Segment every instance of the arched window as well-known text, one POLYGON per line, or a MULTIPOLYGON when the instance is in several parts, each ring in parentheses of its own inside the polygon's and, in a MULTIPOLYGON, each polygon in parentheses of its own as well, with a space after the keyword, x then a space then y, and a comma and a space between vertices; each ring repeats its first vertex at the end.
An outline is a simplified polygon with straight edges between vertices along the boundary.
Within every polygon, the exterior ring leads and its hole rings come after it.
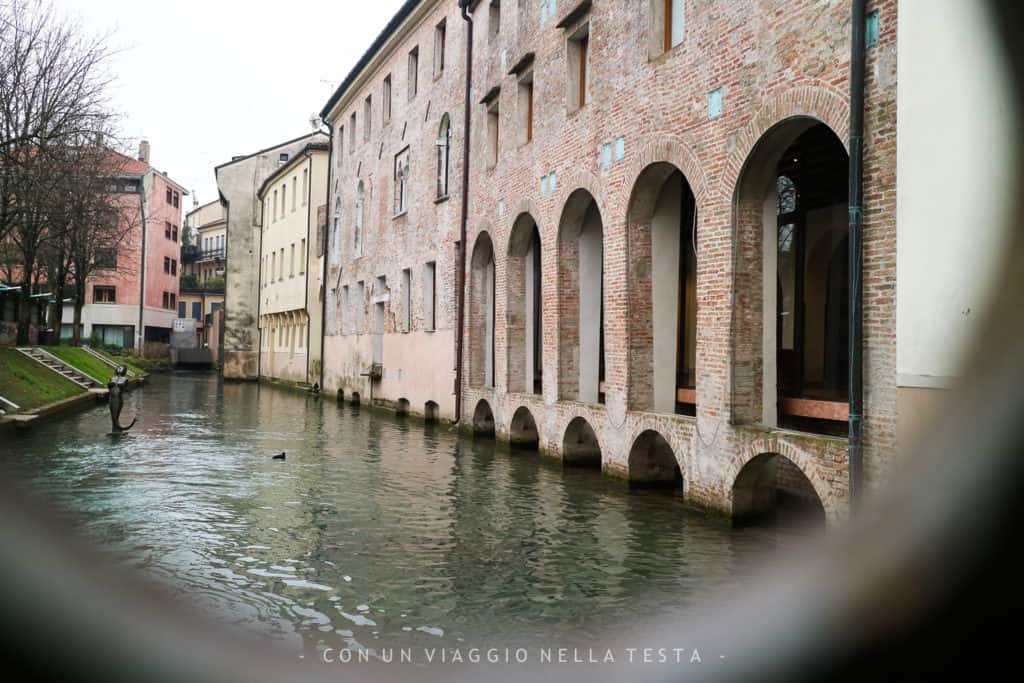
POLYGON ((437 196, 442 197, 447 196, 449 192, 449 166, 451 135, 451 130, 449 117, 446 113, 442 118, 440 126, 438 138, 436 142, 437 150, 437 196))
POLYGON ((336 201, 333 217, 333 225, 330 240, 330 250, 331 256, 330 261, 332 265, 338 265, 340 261, 341 247, 341 199, 339 196, 336 201))
POLYGON ((364 186, 361 180, 357 188, 354 214, 353 237, 353 256, 357 257, 362 255, 362 229, 364 206, 364 186))

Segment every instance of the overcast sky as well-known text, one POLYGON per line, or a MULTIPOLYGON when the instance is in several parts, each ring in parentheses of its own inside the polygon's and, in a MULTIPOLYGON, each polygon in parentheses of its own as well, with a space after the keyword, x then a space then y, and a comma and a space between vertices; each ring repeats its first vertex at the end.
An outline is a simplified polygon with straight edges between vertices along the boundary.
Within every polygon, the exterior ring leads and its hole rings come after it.
POLYGON ((172 2, 141 2, 137 0, 53 0, 59 9, 80 20, 87 32, 113 31, 112 45, 122 50, 110 64, 119 84, 113 94, 115 103, 124 116, 123 130, 135 144, 140 137, 151 141, 151 163, 194 193, 200 204, 217 198, 213 167, 236 155, 250 153, 310 131, 309 117, 320 110, 333 91, 401 4, 401 0, 288 0, 274 3, 233 0, 176 0, 172 2))

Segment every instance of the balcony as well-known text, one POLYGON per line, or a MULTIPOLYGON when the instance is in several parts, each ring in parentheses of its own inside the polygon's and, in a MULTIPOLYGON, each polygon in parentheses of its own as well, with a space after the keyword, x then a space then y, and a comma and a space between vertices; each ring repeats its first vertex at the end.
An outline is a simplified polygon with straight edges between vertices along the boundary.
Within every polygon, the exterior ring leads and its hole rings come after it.
POLYGON ((196 263, 212 261, 222 261, 226 260, 226 249, 223 247, 205 250, 193 245, 182 247, 181 258, 182 264, 189 263, 196 263))

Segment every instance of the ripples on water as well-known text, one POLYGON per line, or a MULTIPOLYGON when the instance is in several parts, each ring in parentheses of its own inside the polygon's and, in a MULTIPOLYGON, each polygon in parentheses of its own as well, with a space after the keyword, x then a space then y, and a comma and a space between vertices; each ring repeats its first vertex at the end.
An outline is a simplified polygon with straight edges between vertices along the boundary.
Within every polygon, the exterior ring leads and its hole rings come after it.
POLYGON ((31 478, 33 489, 76 515, 84 534, 128 564, 162 580, 179 597, 219 620, 270 634, 308 653, 322 647, 437 645, 503 646, 511 642, 572 641, 620 632, 696 602, 712 590, 738 586, 776 538, 755 530, 738 531, 686 511, 677 497, 658 492, 634 492, 594 471, 565 470, 538 456, 456 436, 448 430, 254 384, 223 384, 211 375, 157 377, 127 398, 125 416, 140 415, 139 426, 116 441, 106 434, 110 420, 105 406, 38 428, 7 443, 2 463, 8 474, 31 478), (287 461, 273 461, 271 454, 287 451, 287 461))

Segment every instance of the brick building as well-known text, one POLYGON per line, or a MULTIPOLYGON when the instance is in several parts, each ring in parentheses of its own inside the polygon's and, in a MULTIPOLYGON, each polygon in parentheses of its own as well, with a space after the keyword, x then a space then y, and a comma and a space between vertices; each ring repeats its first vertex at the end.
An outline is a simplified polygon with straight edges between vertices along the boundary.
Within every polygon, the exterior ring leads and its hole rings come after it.
MULTIPOLYGON (((518 444, 534 445, 569 464, 600 467, 637 485, 678 487, 689 502, 739 517, 794 507, 831 520, 845 514, 848 491, 847 447, 850 285, 848 228, 850 3, 845 1, 565 0, 481 0, 467 4, 473 27, 469 174, 462 159, 467 25, 456 2, 407 1, 322 109, 332 132, 324 388, 348 400, 365 400, 433 418, 451 419, 518 444), (459 415, 455 398, 459 262, 466 264, 459 415), (464 262, 460 260, 461 191, 469 178, 464 262)), ((881 481, 895 451, 898 416, 924 402, 934 385, 897 372, 896 176, 897 17, 906 4, 923 17, 921 0, 878 0, 867 5, 864 159, 864 456, 868 485, 881 481)), ((899 32, 911 36, 899 57, 920 66, 931 58, 927 20, 899 32)), ((965 335, 963 324, 945 314, 928 318, 934 334, 965 335)), ((909 288, 899 306, 932 314, 937 304, 909 288)), ((971 292, 970 273, 943 272, 946 282, 971 292)), ((920 124, 920 143, 945 124, 939 114, 920 124)), ((941 239, 958 249, 965 238, 950 230, 941 239)), ((939 364, 928 361, 916 377, 928 379, 939 364)), ((901 97, 928 100, 908 88, 901 97)))

